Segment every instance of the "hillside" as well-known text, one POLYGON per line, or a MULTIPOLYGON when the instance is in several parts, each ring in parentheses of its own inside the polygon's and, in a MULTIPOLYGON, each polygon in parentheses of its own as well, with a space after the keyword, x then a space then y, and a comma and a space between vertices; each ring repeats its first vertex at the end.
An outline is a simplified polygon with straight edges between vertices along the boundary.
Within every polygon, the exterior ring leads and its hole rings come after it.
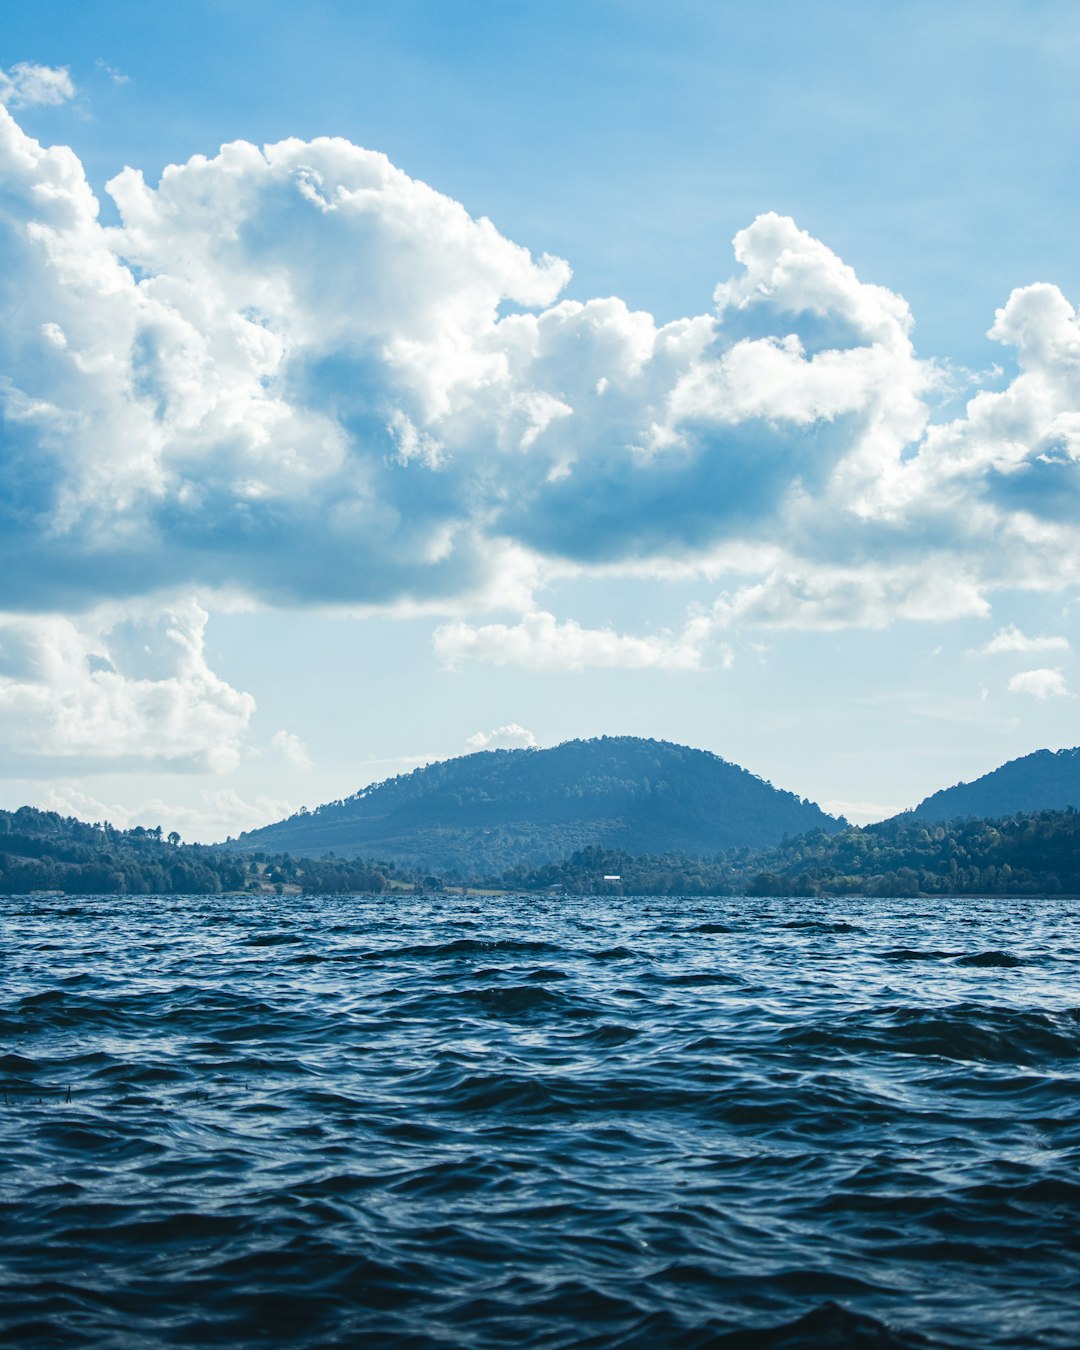
POLYGON ((509 867, 541 865, 592 845, 639 854, 677 852, 708 855, 738 847, 765 847, 810 830, 837 830, 843 824, 813 805, 710 753, 665 742, 627 736, 568 742, 552 749, 487 751, 431 765, 362 790, 351 797, 246 834, 228 844, 232 849, 386 858, 452 875, 499 874, 509 867))
POLYGON ((941 790, 924 799, 910 814, 918 819, 941 822, 963 818, 993 819, 1021 812, 1026 813, 1080 807, 1080 747, 1057 751, 1041 750, 1009 762, 973 781, 941 790))
MULTIPOLYGON (((1080 895, 1080 812, 1070 809, 987 821, 968 819, 945 825, 917 821, 911 814, 867 827, 817 830, 768 849, 740 849, 704 857, 673 853, 650 856, 590 845, 559 861, 507 869, 501 884, 514 891, 557 891, 570 894, 843 896, 848 895, 1080 895)), ((439 890, 442 880, 389 863, 338 859, 313 860, 258 850, 239 855, 203 845, 186 845, 156 829, 118 830, 108 824, 93 824, 24 806, 14 812, 0 811, 0 895, 43 892, 57 895, 244 892, 268 899, 274 895, 439 890)))
POLYGON ((833 896, 1030 895, 1080 895, 1080 812, 1073 809, 1014 815, 995 821, 965 819, 945 825, 915 820, 911 814, 863 827, 850 827, 834 833, 814 832, 769 849, 741 851, 709 859, 673 855, 633 858, 617 851, 587 848, 562 861, 531 870, 513 869, 503 879, 509 888, 530 891, 556 890, 576 894, 833 896), (617 883, 604 880, 614 873, 617 883))

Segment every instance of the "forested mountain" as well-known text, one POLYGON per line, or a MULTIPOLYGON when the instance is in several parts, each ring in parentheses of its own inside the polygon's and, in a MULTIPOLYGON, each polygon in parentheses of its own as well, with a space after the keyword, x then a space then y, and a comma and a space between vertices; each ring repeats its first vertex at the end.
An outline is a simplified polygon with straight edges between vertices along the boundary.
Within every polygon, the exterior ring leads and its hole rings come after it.
POLYGON ((999 818, 1019 812, 1033 812, 1080 807, 1080 747, 1056 751, 1041 750, 1009 762, 973 781, 941 790, 924 799, 910 814, 921 820, 946 821, 969 817, 988 819, 999 818))
POLYGON ((963 818, 944 825, 905 816, 859 828, 850 828, 832 835, 809 835, 774 850, 765 850, 745 860, 736 890, 771 895, 854 894, 881 895, 1080 894, 1080 814, 1071 809, 1030 814, 1016 813, 994 820, 963 818))
POLYGON ((377 856, 455 876, 497 875, 511 866, 533 867, 591 845, 639 854, 672 852, 711 854, 737 847, 763 847, 809 830, 836 830, 844 825, 821 809, 708 752, 664 742, 627 736, 571 741, 551 749, 490 751, 432 764, 365 789, 348 798, 241 836, 228 848, 285 850, 306 855, 377 856))
POLYGON ((850 827, 835 833, 813 832, 775 848, 702 858, 675 855, 633 858, 617 851, 587 848, 562 861, 529 871, 517 868, 503 878, 508 888, 591 894, 617 892, 626 894, 815 896, 1043 895, 1080 895, 1080 813, 1071 810, 1005 817, 996 821, 966 819, 947 825, 915 820, 911 814, 861 828, 850 827), (618 883, 604 879, 617 874, 618 883))

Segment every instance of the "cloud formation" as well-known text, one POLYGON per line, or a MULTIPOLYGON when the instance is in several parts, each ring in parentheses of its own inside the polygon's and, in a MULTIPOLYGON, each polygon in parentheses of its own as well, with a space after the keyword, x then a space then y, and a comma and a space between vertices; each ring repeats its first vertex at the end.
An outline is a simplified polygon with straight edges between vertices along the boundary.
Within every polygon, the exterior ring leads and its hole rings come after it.
MULTIPOLYGON (((0 408, 4 421, 4 540, 28 562, 3 599, 8 606, 70 608, 169 586, 234 587, 267 603, 390 604, 403 600, 452 605, 487 591, 508 547, 545 563, 585 567, 710 559, 732 545, 770 546, 821 578, 841 566, 902 568, 928 547, 970 553, 970 536, 953 512, 960 477, 993 535, 1022 464, 1044 466, 1049 392, 1062 402, 1068 381, 1045 375, 1067 360, 1070 310, 1042 293, 1009 301, 994 332, 1019 346, 1041 390, 981 396, 970 419, 925 431, 935 371, 914 354, 907 304, 885 288, 864 283, 828 249, 781 216, 763 215, 735 238, 737 276, 716 288, 715 311, 662 326, 616 299, 559 300, 570 273, 564 261, 530 254, 379 155, 340 140, 286 141, 260 149, 240 141, 166 170, 156 188, 128 168, 108 185, 123 223, 106 229, 76 157, 66 148, 44 149, 0 113, 0 169, 5 179, 0 408), (1001 400, 1025 402, 1027 437, 1005 464, 1000 451, 1001 400)), ((1023 483, 1026 522, 1035 498, 1040 466, 1023 483)), ((993 579, 973 556, 973 587, 993 579)))
POLYGON ((1008 692, 1027 694, 1041 701, 1051 698, 1069 696, 1064 674, 1059 669, 1041 668, 1015 674, 1008 682, 1008 692))
POLYGON ((484 750, 534 748, 538 743, 533 733, 517 723, 512 723, 487 731, 478 732, 466 739, 465 748, 469 754, 484 750))
POLYGON ((1014 625, 1009 625, 997 632, 991 640, 981 649, 983 654, 1016 653, 1027 653, 1056 650, 1066 651, 1071 648, 1067 637, 1050 635, 1032 636, 1026 635, 1014 625))
POLYGON ((271 739, 271 748, 280 754, 290 766, 304 772, 310 772, 313 766, 309 750, 301 738, 295 734, 283 729, 275 732, 271 739))
POLYGON ((95 63, 98 69, 108 76, 113 83, 119 85, 123 85, 130 82, 130 77, 103 59, 99 57, 95 63))
MULTIPOLYGON (((7 631, 43 654, 66 624, 71 654, 5 685, 10 733, 28 754, 60 753, 70 731, 82 754, 150 754, 134 731, 164 707, 152 754, 179 763, 177 725, 187 726, 202 762, 231 762, 252 703, 195 662, 151 681, 86 665, 115 639, 95 626, 102 613, 196 593, 205 605, 222 592, 267 605, 423 609, 450 618, 434 636, 444 662, 482 659, 536 669, 697 669, 720 628, 738 626, 827 628, 988 614, 995 587, 1061 588, 1080 580, 1080 322, 1061 292, 1044 282, 1013 291, 989 333, 1015 353, 1018 374, 1001 390, 977 392, 959 418, 934 424, 931 414, 944 376, 912 347, 913 319, 902 296, 862 280, 827 247, 784 217, 766 212, 734 238, 735 274, 716 287, 711 310, 663 325, 617 298, 563 299, 571 269, 562 259, 533 255, 382 156, 339 139, 232 145, 166 169, 156 186, 128 168, 107 184, 120 222, 108 227, 73 151, 37 144, 0 108, 0 605, 7 631), (643 637, 584 627, 538 608, 533 594, 551 576, 671 574, 723 579, 713 610, 680 633, 643 637), (513 622, 475 623, 499 609, 513 622)), ((20 64, 0 78, 8 107, 59 101, 75 92, 66 71, 20 64)))
MULTIPOLYGON (((432 642, 437 656, 450 668, 468 660, 484 660, 499 665, 511 664, 538 671, 578 671, 590 668, 658 669, 672 671, 699 670, 703 657, 703 647, 712 630, 712 623, 704 616, 691 620, 682 634, 641 637, 620 634, 611 628, 587 629, 573 621, 559 623, 552 614, 542 611, 527 613, 517 625, 495 624, 476 627, 459 620, 437 628, 432 642)), ((724 652, 725 663, 731 654, 724 652)))
POLYGON ((76 91, 67 67, 54 68, 21 61, 6 71, 0 68, 0 102, 15 110, 36 105, 59 105, 74 97, 76 91))
POLYGON ((216 788, 201 792, 199 805, 178 805, 155 797, 147 799, 134 808, 116 802, 108 804, 86 793, 76 782, 62 780, 48 786, 39 797, 39 807, 86 821, 99 822, 107 821, 119 828, 126 829, 139 825, 150 827, 161 826, 167 831, 175 829, 187 840, 221 839, 227 834, 234 836, 291 815, 297 807, 287 799, 259 795, 252 801, 246 800, 231 788, 216 788))
POLYGON ((133 766, 222 772, 234 767, 256 703, 250 694, 235 690, 208 667, 203 643, 207 612, 191 599, 164 608, 107 609, 79 617, 0 615, 0 744, 4 745, 7 771, 14 775, 67 764, 72 772, 125 762, 133 766))

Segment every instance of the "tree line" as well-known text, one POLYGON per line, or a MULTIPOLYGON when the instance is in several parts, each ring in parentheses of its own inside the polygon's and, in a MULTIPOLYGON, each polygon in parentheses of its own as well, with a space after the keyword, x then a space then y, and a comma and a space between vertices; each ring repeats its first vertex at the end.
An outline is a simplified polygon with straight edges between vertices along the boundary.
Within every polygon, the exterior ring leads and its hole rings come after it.
POLYGON ((13 812, 0 811, 0 895, 52 891, 76 894, 213 894, 249 891, 301 891, 307 893, 379 892, 394 885, 417 886, 424 879, 392 864, 335 859, 295 860, 287 854, 240 854, 207 845, 183 844, 175 831, 164 837, 161 827, 121 830, 108 823, 90 824, 52 812, 24 806, 13 812))
POLYGON ((616 891, 627 894, 803 896, 860 895, 898 896, 1080 894, 1080 814, 1070 809, 1011 815, 995 821, 970 819, 941 824, 920 820, 908 814, 866 827, 849 827, 833 834, 815 831, 766 850, 737 850, 704 858, 673 855, 636 857, 621 850, 582 849, 563 861, 532 869, 511 869, 503 878, 505 885, 524 890, 555 889, 571 893, 594 894, 616 891))
MULTIPOLYGON (((878 824, 835 832, 815 831, 767 849, 738 849, 706 856, 677 854, 636 856, 628 850, 586 845, 563 859, 534 867, 516 866, 495 875, 456 876, 453 882, 526 892, 551 891, 574 894, 821 896, 858 894, 887 896, 1080 894, 1080 813, 1073 809, 1016 814, 992 821, 971 819, 939 824, 907 814, 878 824)), ((0 811, 0 894, 59 891, 69 894, 210 894, 247 891, 318 894, 444 889, 443 878, 393 862, 326 857, 314 859, 258 851, 242 854, 214 846, 181 843, 179 835, 139 826, 126 831, 24 806, 15 812, 0 811)))

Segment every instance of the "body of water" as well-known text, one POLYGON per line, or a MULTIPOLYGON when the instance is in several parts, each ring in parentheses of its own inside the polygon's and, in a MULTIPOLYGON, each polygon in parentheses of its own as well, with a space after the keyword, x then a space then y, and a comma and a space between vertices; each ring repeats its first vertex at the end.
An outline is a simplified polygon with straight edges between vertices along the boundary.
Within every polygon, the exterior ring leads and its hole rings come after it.
POLYGON ((721 1350, 892 1350, 906 1346, 1078 1350, 1080 1327, 1080 905, 1058 900, 468 899, 412 898, 0 898, 0 1341, 27 1346, 225 1345, 424 1347, 717 1347, 721 1350))

